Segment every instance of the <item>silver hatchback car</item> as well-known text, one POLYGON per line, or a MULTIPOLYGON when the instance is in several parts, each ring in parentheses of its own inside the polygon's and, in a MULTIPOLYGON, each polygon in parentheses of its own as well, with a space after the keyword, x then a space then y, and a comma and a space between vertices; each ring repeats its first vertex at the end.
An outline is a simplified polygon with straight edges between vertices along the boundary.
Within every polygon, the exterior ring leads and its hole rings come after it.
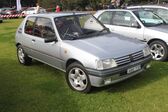
POLYGON ((148 45, 141 42, 137 40, 124 37, 120 35, 110 33, 108 29, 101 24, 95 17, 90 14, 82 13, 59 13, 57 14, 40 14, 30 15, 25 18, 19 27, 16 33, 16 38, 17 54, 19 62, 24 65, 30 65, 33 59, 40 61, 65 72, 66 72, 66 80, 68 84, 72 89, 77 91, 86 93, 90 91, 91 86, 99 87, 107 85, 121 81, 142 72, 150 66, 149 63, 151 59, 150 51, 148 45))

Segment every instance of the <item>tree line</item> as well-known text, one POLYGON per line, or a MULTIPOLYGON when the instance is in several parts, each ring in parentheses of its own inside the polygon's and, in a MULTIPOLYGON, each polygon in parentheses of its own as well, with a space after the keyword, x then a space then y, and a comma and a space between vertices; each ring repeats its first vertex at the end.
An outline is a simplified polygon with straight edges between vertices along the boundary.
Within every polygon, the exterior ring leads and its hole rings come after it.
MULTIPOLYGON (((0 8, 5 7, 12 7, 16 6, 16 0, 0 0, 0 8)), ((38 0, 21 0, 21 3, 23 7, 27 7, 30 6, 28 7, 34 6, 35 6, 35 5, 37 1, 38 0)))
MULTIPOLYGON (((87 8, 85 7, 92 8, 94 10, 100 9, 99 8, 103 5, 109 5, 111 2, 111 0, 39 0, 39 1, 41 5, 42 6, 46 8, 51 7, 56 7, 54 6, 59 5, 61 6, 63 10, 84 10, 87 8)), ((161 1, 162 0, 123 0, 127 3, 133 4, 136 3, 134 4, 145 3, 157 3, 161 1)))

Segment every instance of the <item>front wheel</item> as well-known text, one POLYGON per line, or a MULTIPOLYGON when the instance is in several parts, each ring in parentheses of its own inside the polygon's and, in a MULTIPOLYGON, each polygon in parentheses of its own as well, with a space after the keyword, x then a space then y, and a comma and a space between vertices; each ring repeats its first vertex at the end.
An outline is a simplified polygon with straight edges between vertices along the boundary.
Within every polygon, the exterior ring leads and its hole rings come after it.
POLYGON ((166 61, 168 56, 168 47, 164 42, 160 41, 156 40, 158 41, 154 41, 149 44, 151 50, 151 54, 154 60, 161 61, 166 61))
POLYGON ((76 62, 71 64, 67 67, 66 76, 66 80, 70 88, 76 91, 83 92, 83 93, 87 93, 91 90, 91 86, 89 78, 85 69, 82 65, 76 62))

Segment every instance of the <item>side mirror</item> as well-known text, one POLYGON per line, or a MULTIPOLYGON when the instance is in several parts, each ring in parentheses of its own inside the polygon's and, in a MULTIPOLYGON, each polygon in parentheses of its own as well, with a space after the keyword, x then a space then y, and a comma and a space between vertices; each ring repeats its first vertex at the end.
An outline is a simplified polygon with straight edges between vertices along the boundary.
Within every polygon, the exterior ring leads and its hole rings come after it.
POLYGON ((55 42, 59 41, 55 38, 45 38, 44 42, 47 43, 54 42, 55 40, 55 42))
POLYGON ((141 27, 137 21, 133 21, 131 25, 131 27, 137 28, 141 28, 141 27))
POLYGON ((106 28, 109 33, 110 31, 110 29, 108 28, 106 28))

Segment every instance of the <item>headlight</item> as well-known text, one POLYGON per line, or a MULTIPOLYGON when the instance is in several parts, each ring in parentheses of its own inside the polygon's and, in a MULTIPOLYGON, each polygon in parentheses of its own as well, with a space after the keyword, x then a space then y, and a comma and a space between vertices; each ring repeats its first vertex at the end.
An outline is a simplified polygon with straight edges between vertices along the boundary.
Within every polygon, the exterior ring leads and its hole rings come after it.
POLYGON ((97 65, 97 69, 100 70, 112 68, 117 66, 117 65, 114 59, 105 59, 103 60, 96 60, 97 65))
POLYGON ((151 54, 150 49, 151 48, 147 47, 144 49, 143 50, 144 57, 145 57, 151 54))

